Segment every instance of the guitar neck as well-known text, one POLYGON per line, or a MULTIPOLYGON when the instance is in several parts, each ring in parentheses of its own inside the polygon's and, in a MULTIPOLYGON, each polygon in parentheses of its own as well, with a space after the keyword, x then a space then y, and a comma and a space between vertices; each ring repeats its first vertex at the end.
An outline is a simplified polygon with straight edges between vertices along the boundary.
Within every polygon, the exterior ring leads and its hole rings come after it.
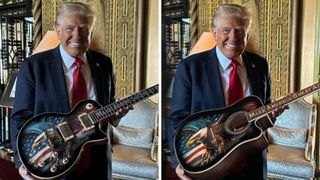
POLYGON ((284 97, 278 100, 264 106, 258 108, 247 113, 246 114, 248 120, 249 118, 249 121, 253 121, 262 117, 276 110, 277 108, 282 107, 300 99, 304 97, 314 93, 320 90, 320 83, 318 83, 301 90, 297 92, 284 97))
POLYGON ((141 101, 158 93, 158 84, 143 90, 137 93, 125 98, 118 101, 110 104, 95 111, 88 114, 93 121, 95 123, 96 123, 111 116, 112 116, 121 109, 129 107, 141 101))

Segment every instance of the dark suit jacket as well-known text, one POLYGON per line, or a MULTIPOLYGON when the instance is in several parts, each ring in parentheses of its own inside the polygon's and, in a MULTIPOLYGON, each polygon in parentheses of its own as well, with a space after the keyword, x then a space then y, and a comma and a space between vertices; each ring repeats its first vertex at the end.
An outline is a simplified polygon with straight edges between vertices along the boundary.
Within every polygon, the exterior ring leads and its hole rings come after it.
MULTIPOLYGON (((53 49, 30 56, 23 62, 19 71, 18 75, 14 105, 11 122, 11 140, 14 151, 16 164, 17 168, 21 165, 16 150, 16 137, 22 125, 30 118, 38 114, 46 112, 56 112, 65 113, 70 111, 69 105, 68 96, 63 68, 62 58, 58 47, 53 49)), ((86 55, 90 66, 91 74, 96 91, 97 101, 102 105, 106 105, 114 101, 115 89, 115 83, 113 69, 111 59, 99 53, 89 50, 86 55)), ((92 157, 95 167, 95 174, 99 175, 98 171, 106 172, 107 167, 106 146, 95 146, 92 150, 94 157, 92 157), (105 161, 100 159, 106 159, 105 161)), ((112 158, 110 153, 108 158, 112 158)))
MULTIPOLYGON (((198 54, 191 55, 181 62, 175 75, 171 105, 171 111, 168 118, 168 126, 167 130, 168 136, 168 141, 171 151, 172 163, 175 168, 179 164, 174 153, 174 143, 175 129, 185 117, 194 113, 204 110, 222 108, 226 106, 221 77, 219 70, 219 64, 215 48, 212 49, 198 54)), ((262 102, 266 104, 270 102, 271 88, 271 83, 268 68, 267 61, 261 57, 252 53, 244 52, 242 55, 247 71, 247 76, 251 85, 253 94, 261 98, 262 102)), ((266 163, 263 163, 265 157, 260 155, 252 162, 257 165, 249 166, 256 169, 259 167, 264 168, 255 171, 264 174, 266 169, 266 163)))

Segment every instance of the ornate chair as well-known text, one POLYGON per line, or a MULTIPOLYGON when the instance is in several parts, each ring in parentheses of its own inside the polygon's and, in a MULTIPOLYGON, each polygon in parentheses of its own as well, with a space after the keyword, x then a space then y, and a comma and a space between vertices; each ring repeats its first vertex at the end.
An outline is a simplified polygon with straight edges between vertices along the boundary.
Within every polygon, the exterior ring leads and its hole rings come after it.
POLYGON ((268 149, 267 163, 268 171, 268 177, 284 179, 313 179, 315 171, 315 150, 316 106, 312 104, 310 104, 303 100, 299 100, 289 105, 289 109, 279 116, 273 128, 268 129, 268 135, 270 142, 268 149))
POLYGON ((158 149, 158 109, 157 105, 147 100, 141 102, 134 105, 134 110, 129 112, 126 116, 122 118, 119 124, 116 128, 112 128, 113 151, 112 156, 112 176, 116 178, 127 179, 158 179, 157 153, 158 149))

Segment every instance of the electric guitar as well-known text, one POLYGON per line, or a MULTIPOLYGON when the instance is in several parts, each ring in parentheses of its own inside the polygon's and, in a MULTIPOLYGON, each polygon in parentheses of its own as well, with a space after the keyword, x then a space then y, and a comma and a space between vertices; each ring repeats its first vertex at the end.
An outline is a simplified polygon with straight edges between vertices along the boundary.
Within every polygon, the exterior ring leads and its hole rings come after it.
POLYGON ((25 123, 21 129, 17 137, 17 150, 22 163, 34 177, 41 179, 55 179, 60 177, 73 170, 78 161, 80 160, 83 149, 89 144, 104 143, 106 142, 107 138, 106 134, 101 131, 99 125, 98 125, 100 121, 112 116, 121 109, 132 106, 134 104, 158 93, 158 84, 121 100, 103 107, 95 101, 91 100, 83 100, 76 105, 70 113, 47 113, 41 114, 32 118, 25 123))
POLYGON ((180 164, 190 177, 197 179, 219 179, 225 176, 245 157, 253 153, 266 148, 269 143, 267 138, 264 133, 266 129, 274 125, 275 118, 270 118, 271 113, 277 109, 315 92, 319 91, 320 87, 320 82, 311 86, 289 95, 269 104, 264 106, 260 99, 255 96, 247 97, 228 107, 222 109, 202 111, 189 116, 184 119, 177 129, 174 142, 175 154, 180 164))

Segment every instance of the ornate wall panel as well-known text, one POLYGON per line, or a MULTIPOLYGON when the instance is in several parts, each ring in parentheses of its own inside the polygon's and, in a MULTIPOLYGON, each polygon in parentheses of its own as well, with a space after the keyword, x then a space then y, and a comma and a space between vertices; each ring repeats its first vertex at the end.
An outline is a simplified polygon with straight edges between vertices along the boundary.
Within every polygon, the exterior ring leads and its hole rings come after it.
POLYGON ((135 67, 134 58, 134 27, 135 18, 134 11, 134 1, 130 0, 124 0, 120 1, 116 0, 114 2, 114 21, 115 21, 113 29, 114 29, 113 34, 114 41, 114 45, 112 49, 112 57, 117 60, 115 62, 115 67, 117 74, 117 86, 118 92, 123 96, 127 94, 127 92, 133 92, 134 88, 134 71, 135 67))
POLYGON ((198 37, 200 37, 201 33, 211 31, 212 24, 212 20, 213 14, 218 6, 222 3, 221 0, 210 0, 212 1, 204 0, 199 0, 199 32, 198 37))
POLYGON ((209 0, 211 1, 203 0, 199 0, 199 25, 198 23, 199 31, 199 35, 205 31, 210 31, 211 27, 212 16, 217 6, 221 4, 230 3, 240 4, 247 7, 251 8, 253 12, 253 20, 252 29, 250 33, 250 39, 248 45, 247 50, 259 54, 267 59, 269 63, 272 82, 272 95, 274 99, 285 95, 295 90, 294 80, 296 75, 293 73, 292 69, 296 67, 295 46, 296 46, 293 41, 296 29, 291 26, 295 25, 297 20, 295 14, 296 1, 286 0, 275 1, 269 0, 209 0))
POLYGON ((91 47, 96 50, 112 58, 116 75, 117 88, 116 97, 122 97, 128 95, 135 91, 135 78, 137 78, 135 65, 136 60, 135 53, 136 49, 135 38, 137 32, 135 24, 137 23, 137 9, 138 11, 137 0, 78 0, 42 0, 42 36, 49 30, 53 30, 56 15, 57 7, 64 2, 83 2, 94 6, 98 14, 95 26, 94 35, 91 47))

